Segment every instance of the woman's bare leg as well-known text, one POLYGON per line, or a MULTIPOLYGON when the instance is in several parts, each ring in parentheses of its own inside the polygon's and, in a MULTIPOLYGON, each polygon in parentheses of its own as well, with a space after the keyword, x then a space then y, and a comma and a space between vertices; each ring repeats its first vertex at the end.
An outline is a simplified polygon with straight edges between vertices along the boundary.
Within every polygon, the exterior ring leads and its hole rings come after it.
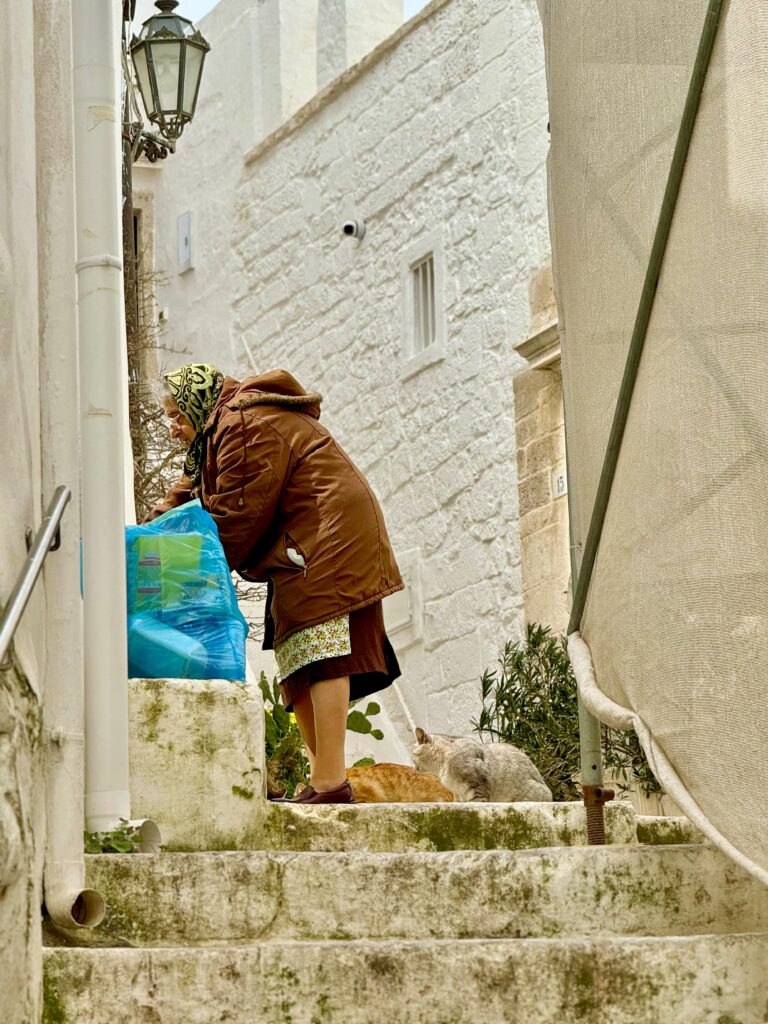
POLYGON ((316 754, 316 741, 314 712, 310 688, 293 700, 293 710, 307 754, 310 766, 310 773, 314 775, 316 754))
POLYGON ((314 683, 309 690, 314 711, 315 761, 312 772, 311 783, 314 789, 320 792, 333 790, 342 785, 346 778, 345 745, 350 686, 349 676, 314 683))

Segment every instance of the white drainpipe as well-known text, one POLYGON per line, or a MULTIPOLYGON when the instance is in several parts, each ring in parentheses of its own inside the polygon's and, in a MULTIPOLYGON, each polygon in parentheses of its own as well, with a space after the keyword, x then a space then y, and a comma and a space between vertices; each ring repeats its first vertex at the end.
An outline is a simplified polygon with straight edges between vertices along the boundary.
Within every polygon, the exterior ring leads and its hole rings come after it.
POLYGON ((96 926, 104 916, 104 900, 98 892, 86 888, 83 849, 83 685, 82 618, 80 591, 80 486, 77 332, 74 259, 75 226, 71 70, 71 49, 61 42, 71 38, 70 6, 62 3, 35 21, 35 61, 47 74, 35 76, 39 129, 37 137, 39 232, 38 246, 41 356, 41 422, 43 442, 42 479, 46 505, 58 485, 67 485, 73 493, 61 525, 61 548, 48 556, 44 569, 46 612, 45 641, 44 723, 46 798, 46 842, 44 876, 44 902, 51 918, 60 926, 96 926))
POLYGON ((87 829, 105 832, 130 817, 124 511, 124 425, 126 421, 122 373, 125 345, 122 323, 123 284, 121 228, 121 156, 120 51, 122 3, 118 0, 73 0, 73 42, 80 387, 81 391, 82 493, 85 683, 85 810, 87 829))

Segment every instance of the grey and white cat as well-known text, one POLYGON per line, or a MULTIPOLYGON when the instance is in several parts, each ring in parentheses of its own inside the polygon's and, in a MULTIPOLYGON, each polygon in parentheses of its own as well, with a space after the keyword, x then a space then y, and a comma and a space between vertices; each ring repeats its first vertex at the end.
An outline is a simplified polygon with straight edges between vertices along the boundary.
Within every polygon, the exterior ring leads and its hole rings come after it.
POLYGON ((524 752, 509 743, 483 743, 471 737, 456 737, 437 734, 427 735, 422 729, 416 728, 417 745, 412 752, 414 765, 418 771, 434 773, 453 794, 457 801, 476 801, 497 802, 552 801, 552 795, 534 764, 524 752))

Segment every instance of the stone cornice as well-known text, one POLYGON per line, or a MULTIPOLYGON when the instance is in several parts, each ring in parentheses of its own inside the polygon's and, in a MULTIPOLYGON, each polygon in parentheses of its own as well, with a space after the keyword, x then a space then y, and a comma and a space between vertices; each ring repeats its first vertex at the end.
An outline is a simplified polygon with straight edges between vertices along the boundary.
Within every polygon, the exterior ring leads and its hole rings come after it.
POLYGON ((538 369, 550 367, 560 359, 561 351, 558 320, 554 320, 547 324, 535 333, 516 345, 515 350, 529 362, 529 369, 538 369))

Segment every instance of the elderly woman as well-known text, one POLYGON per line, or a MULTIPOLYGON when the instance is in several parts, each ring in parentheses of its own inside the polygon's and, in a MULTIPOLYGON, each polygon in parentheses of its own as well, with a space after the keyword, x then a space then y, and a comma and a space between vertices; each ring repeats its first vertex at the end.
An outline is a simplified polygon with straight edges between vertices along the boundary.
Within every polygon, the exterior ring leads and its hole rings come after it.
POLYGON ((183 476, 151 513, 150 519, 196 496, 215 520, 229 565, 246 580, 268 582, 264 648, 274 650, 280 676, 283 704, 294 711, 311 765, 311 783, 294 801, 305 803, 337 803, 354 802, 345 767, 344 749, 349 702, 385 688, 401 674, 396 657, 384 630, 381 600, 403 587, 377 499, 358 469, 319 420, 321 396, 306 392, 288 372, 278 369, 239 383, 208 364, 190 364, 165 375, 165 408, 172 435, 189 445, 183 476))

